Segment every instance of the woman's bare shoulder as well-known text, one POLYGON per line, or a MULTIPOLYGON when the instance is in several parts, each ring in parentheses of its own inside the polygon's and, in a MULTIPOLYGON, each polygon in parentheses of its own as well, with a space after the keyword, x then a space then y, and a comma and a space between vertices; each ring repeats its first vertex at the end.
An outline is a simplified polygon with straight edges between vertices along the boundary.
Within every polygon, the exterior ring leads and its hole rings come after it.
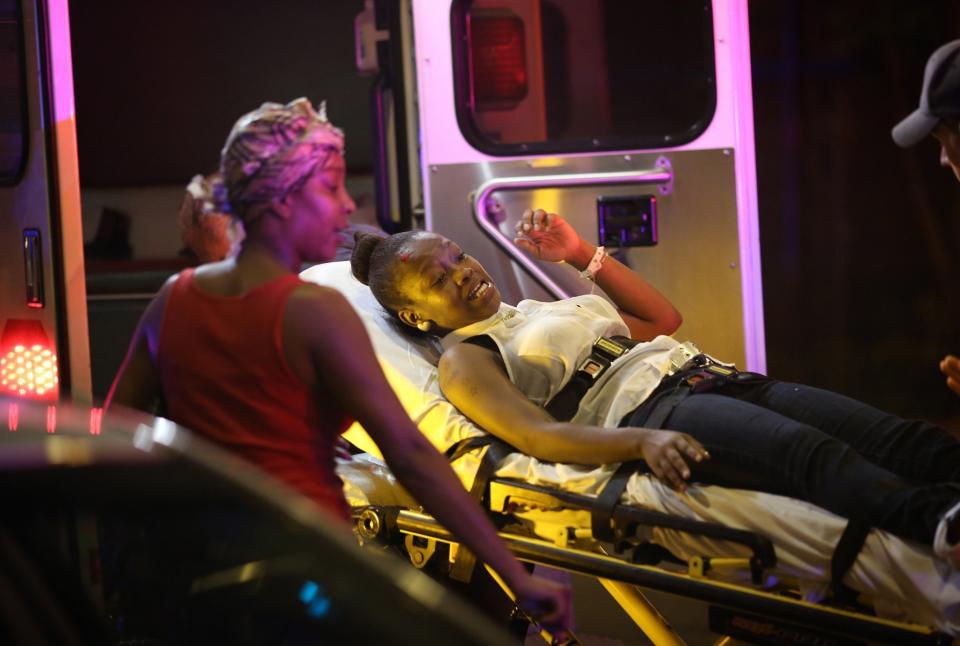
POLYGON ((302 283, 293 290, 287 306, 287 315, 293 324, 312 330, 327 330, 356 325, 362 327, 359 317, 345 296, 335 288, 309 283, 302 283))

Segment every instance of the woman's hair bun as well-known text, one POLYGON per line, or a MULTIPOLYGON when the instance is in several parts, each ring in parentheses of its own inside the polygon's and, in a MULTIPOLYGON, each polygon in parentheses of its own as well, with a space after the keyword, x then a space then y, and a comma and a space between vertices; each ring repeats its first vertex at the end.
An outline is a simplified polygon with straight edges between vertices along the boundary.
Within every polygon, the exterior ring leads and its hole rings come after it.
POLYGON ((371 266, 371 258, 374 252, 377 248, 386 238, 379 234, 364 232, 356 232, 354 235, 354 247, 351 254, 351 269, 354 277, 365 285, 369 285, 369 277, 371 266))

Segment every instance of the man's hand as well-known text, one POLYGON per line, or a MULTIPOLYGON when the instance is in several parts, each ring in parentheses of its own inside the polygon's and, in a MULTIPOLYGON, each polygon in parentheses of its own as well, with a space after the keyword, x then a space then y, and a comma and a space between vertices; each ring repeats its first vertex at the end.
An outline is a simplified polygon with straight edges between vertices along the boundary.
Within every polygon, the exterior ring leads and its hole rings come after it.
POLYGON ((947 355, 939 364, 940 370, 946 377, 946 385, 957 394, 960 395, 960 359, 953 355, 947 355))

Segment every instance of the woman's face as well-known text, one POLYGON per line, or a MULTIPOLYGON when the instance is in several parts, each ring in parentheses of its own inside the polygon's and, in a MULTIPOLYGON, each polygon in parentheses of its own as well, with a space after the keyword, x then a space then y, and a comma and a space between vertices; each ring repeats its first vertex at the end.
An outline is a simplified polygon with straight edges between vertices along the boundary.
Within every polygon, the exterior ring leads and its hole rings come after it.
POLYGON ((342 155, 334 154, 324 167, 317 169, 300 189, 288 196, 285 200, 291 213, 291 236, 302 260, 310 262, 323 262, 335 258, 340 232, 348 226, 347 216, 357 207, 345 187, 345 163, 342 155))
POLYGON ((437 234, 424 232, 411 239, 401 251, 400 289, 413 305, 399 309, 400 318, 409 325, 416 326, 425 321, 429 322, 431 331, 442 332, 458 328, 487 318, 498 311, 501 301, 501 295, 488 274, 477 260, 463 252, 457 244, 437 234))

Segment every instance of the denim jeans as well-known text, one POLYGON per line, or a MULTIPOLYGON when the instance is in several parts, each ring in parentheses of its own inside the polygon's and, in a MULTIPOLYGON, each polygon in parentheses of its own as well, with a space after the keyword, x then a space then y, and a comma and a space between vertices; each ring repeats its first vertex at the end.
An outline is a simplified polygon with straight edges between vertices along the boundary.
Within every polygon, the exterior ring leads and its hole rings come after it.
MULTIPOLYGON (((753 384, 731 384, 706 393, 692 394, 680 401, 667 419, 663 428, 687 433, 699 440, 711 454, 711 459, 691 466, 691 481, 769 492, 805 500, 847 518, 860 517, 898 536, 931 544, 940 516, 960 500, 960 442, 944 430, 919 420, 904 420, 847 397, 832 392, 796 384, 768 380, 753 384)), ((642 426, 652 407, 642 405, 625 420, 630 426, 642 426)))

